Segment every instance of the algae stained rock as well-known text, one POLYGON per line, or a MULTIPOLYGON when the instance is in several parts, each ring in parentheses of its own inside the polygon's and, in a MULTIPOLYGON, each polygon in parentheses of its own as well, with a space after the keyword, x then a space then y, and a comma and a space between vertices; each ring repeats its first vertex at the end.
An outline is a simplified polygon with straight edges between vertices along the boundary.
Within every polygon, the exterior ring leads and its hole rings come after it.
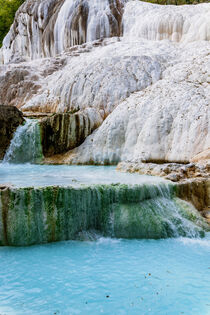
POLYGON ((174 185, 140 185, 130 186, 129 185, 98 185, 78 187, 57 187, 33 188, 8 188, 0 190, 0 245, 6 245, 21 246, 73 239, 77 239, 78 234, 82 232, 94 229, 100 231, 103 235, 113 237, 136 238, 162 238, 184 236, 195 237, 204 235, 204 231, 206 224, 197 211, 188 203, 175 198, 174 185))

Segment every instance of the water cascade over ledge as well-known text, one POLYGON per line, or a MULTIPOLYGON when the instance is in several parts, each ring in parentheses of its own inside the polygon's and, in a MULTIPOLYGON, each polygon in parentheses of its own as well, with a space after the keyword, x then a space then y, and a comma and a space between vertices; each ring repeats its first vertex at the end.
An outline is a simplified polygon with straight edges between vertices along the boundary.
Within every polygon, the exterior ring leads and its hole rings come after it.
POLYGON ((122 238, 139 238, 154 239, 183 236, 192 237, 197 237, 204 236, 205 223, 195 208, 190 204, 175 197, 175 186, 171 184, 159 183, 161 184, 145 184, 139 185, 113 184, 107 185, 84 185, 64 187, 52 186, 51 187, 33 188, 28 187, 22 188, 5 188, 0 190, 0 245, 8 245, 19 246, 36 244, 73 239, 78 239, 78 235, 86 231, 92 230, 96 230, 106 236, 122 238))
POLYGON ((42 151, 40 133, 40 128, 37 120, 30 119, 26 119, 25 124, 18 127, 3 160, 3 163, 26 163, 24 162, 39 163, 42 159, 42 151))

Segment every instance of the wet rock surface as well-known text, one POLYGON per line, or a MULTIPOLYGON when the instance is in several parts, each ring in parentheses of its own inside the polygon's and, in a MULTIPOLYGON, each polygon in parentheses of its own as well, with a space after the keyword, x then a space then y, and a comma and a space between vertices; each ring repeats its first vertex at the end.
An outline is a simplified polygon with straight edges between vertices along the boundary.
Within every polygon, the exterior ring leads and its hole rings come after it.
POLYGON ((174 182, 176 182, 177 192, 178 197, 185 200, 190 202, 194 205, 197 210, 201 211, 201 214, 205 217, 207 222, 210 223, 210 164, 208 161, 205 165, 190 163, 186 164, 170 163, 159 164, 151 163, 143 163, 120 162, 117 167, 118 170, 124 172, 137 173, 146 175, 159 176, 174 182))
POLYGON ((210 178, 208 179, 193 179, 183 182, 179 183, 177 187, 178 195, 180 198, 191 202, 195 207, 198 210, 206 217, 204 214, 206 213, 205 211, 209 210, 210 212, 210 178))
POLYGON ((88 116, 82 113, 76 113, 74 114, 67 113, 63 114, 56 114, 50 117, 46 117, 40 120, 41 140, 43 151, 44 156, 48 157, 56 154, 63 153, 80 145, 85 139, 93 130, 96 126, 92 124, 88 116))
POLYGON ((0 160, 3 159, 3 158, 12 138, 14 133, 18 126, 22 124, 24 120, 22 112, 17 109, 17 108, 12 106, 0 105, 0 160))

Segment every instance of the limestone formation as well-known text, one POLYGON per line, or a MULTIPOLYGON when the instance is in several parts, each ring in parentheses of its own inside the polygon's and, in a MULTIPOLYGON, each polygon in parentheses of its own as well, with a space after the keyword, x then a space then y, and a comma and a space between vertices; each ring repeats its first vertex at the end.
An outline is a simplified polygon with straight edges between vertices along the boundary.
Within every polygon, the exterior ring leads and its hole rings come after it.
POLYGON ((22 124, 24 122, 23 115, 16 107, 0 105, 0 160, 3 159, 3 158, 12 138, 14 133, 18 126, 22 124))
MULTIPOLYGON (((91 122, 91 132, 98 127, 85 141, 88 131, 82 137, 85 142, 78 148, 54 159, 61 163, 85 163, 108 164, 122 161, 171 162, 187 163, 210 148, 210 130, 209 124, 210 114, 209 60, 210 41, 209 28, 210 3, 190 6, 159 6, 138 1, 110 0, 76 0, 64 1, 57 0, 43 1, 27 0, 17 13, 15 21, 9 33, 5 39, 1 53, 2 64, 0 68, 0 102, 16 106, 26 113, 80 113, 85 120, 91 122)), ((67 144, 65 151, 72 147, 67 144)), ((61 153, 55 150, 49 149, 54 153, 61 153)))
POLYGON ((124 22, 124 36, 144 38, 151 40, 164 40, 168 39, 174 42, 189 42, 201 40, 210 40, 210 31, 209 27, 210 21, 210 15, 209 4, 204 4, 196 6, 161 6, 157 5, 140 3, 139 1, 130 1, 127 5, 123 18, 124 22), (142 19, 138 19, 141 15, 142 19))
POLYGON ((193 162, 201 164, 205 164, 203 165, 207 164, 210 160, 210 148, 206 150, 198 153, 197 155, 193 157, 192 162, 193 162))
MULTIPOLYGON (((187 163, 196 155, 200 152, 208 149, 210 145, 210 128, 209 124, 210 118, 210 87, 208 83, 209 77, 207 66, 210 60, 208 51, 204 44, 202 53, 198 57, 189 53, 185 60, 167 68, 162 74, 162 79, 140 92, 133 94, 118 106, 103 123, 94 134, 88 137, 84 144, 74 151, 69 153, 69 157, 65 156, 64 162, 71 163, 89 163, 93 161, 99 164, 112 164, 120 161, 133 160, 142 160, 146 162, 170 162, 187 163)), ((199 51, 203 45, 200 42, 199 51)), ((194 43, 190 48, 194 49, 194 43)))
POLYGON ((3 59, 4 63, 18 60, 20 56, 27 59, 36 59, 36 58, 53 56, 64 51, 66 48, 94 40, 108 37, 119 36, 122 34, 122 17, 124 0, 96 0, 92 1, 86 0, 28 0, 20 7, 10 31, 4 40, 3 45, 3 59))
POLYGON ((156 5, 141 3, 139 1, 115 0, 96 0, 92 1, 86 0, 49 0, 27 0, 19 9, 12 27, 10 31, 3 42, 2 57, 4 63, 11 61, 19 60, 20 56, 27 59, 36 59, 36 58, 53 56, 64 51, 66 48, 102 38, 122 35, 122 17, 124 22, 123 26, 125 35, 133 36, 133 35, 153 40, 168 39, 175 41, 209 40, 210 36, 208 24, 210 16, 207 3, 200 6, 175 7, 167 6, 161 7, 156 5), (123 14, 125 4, 126 4, 124 17, 123 14))

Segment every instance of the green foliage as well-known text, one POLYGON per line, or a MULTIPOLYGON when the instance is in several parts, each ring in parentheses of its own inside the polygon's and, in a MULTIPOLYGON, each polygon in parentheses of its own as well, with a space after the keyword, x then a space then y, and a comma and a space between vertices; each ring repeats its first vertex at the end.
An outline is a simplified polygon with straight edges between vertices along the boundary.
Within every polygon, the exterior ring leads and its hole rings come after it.
POLYGON ((9 30, 10 27, 13 22, 15 14, 20 5, 25 1, 23 0, 0 0, 0 47, 1 47, 3 39, 9 30))

